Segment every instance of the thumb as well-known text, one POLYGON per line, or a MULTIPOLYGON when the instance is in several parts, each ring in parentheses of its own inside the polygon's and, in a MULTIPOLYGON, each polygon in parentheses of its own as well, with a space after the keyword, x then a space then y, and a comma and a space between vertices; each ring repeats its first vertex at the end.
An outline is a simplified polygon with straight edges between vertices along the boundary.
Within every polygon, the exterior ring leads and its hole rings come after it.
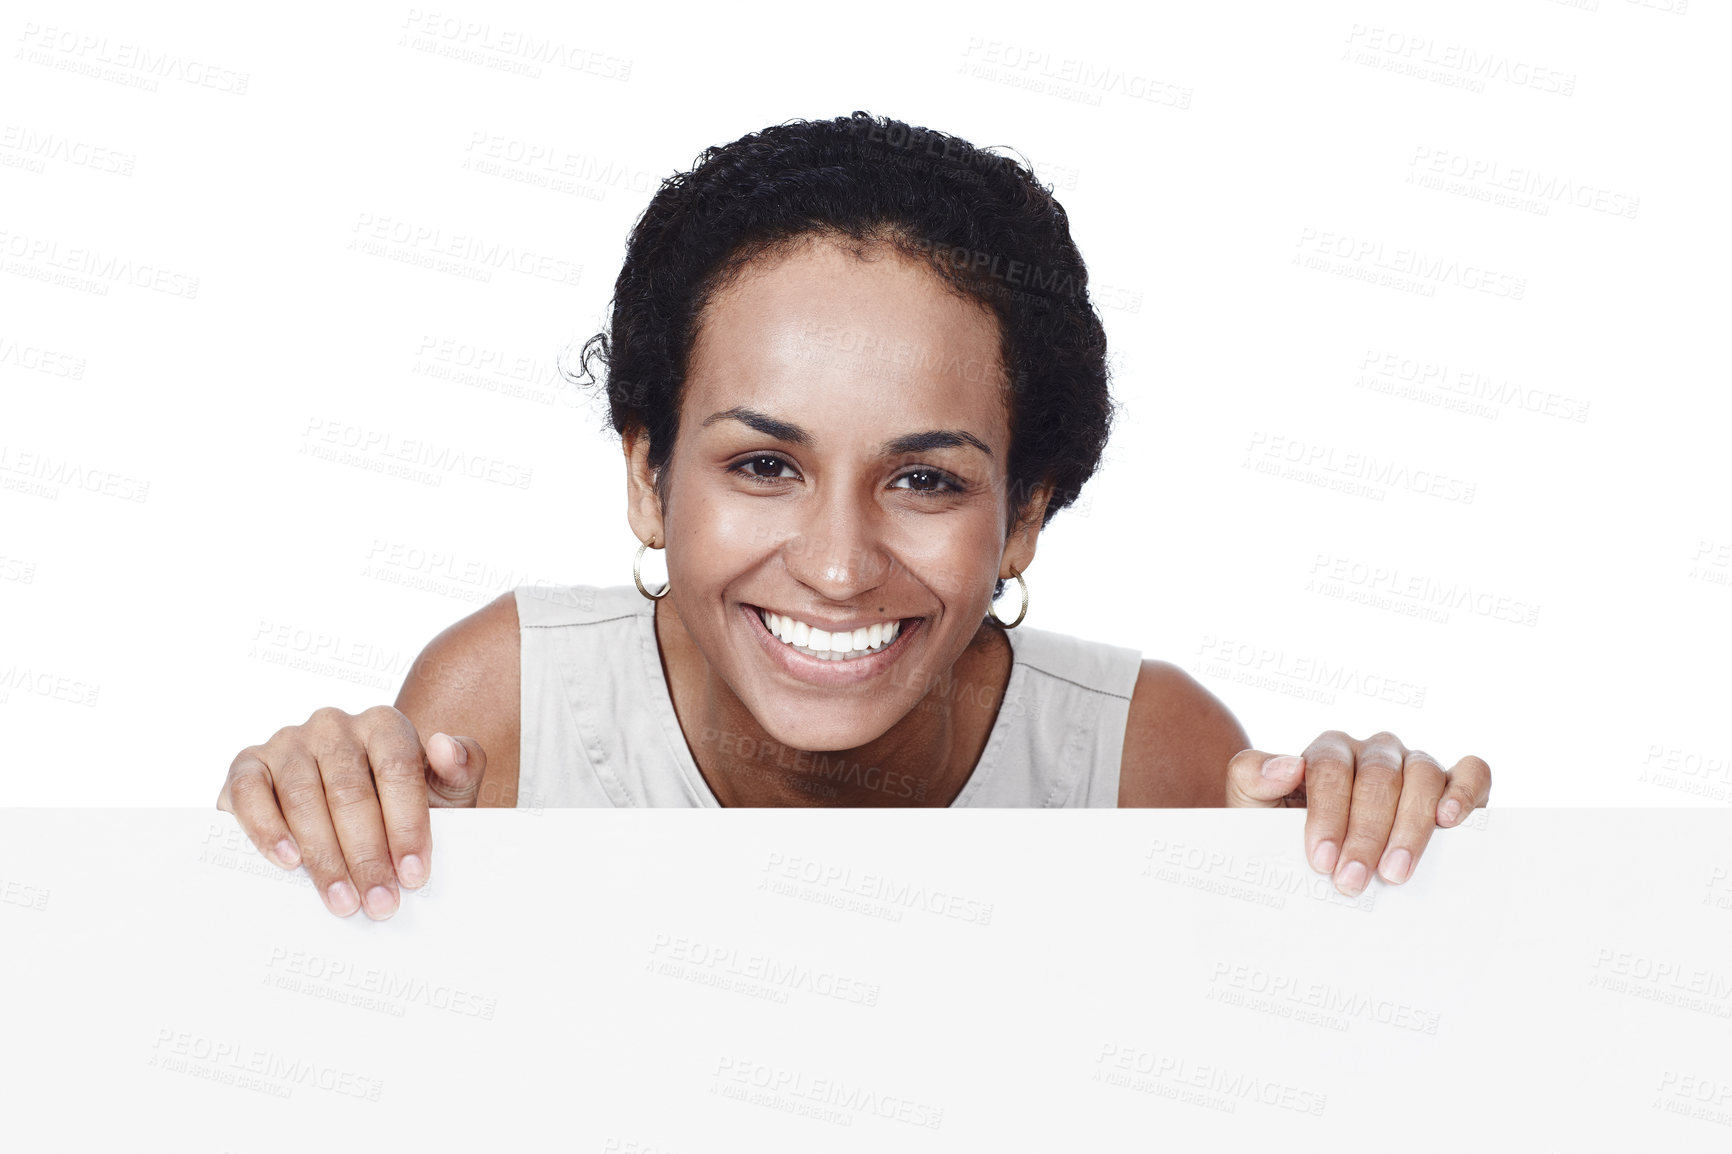
POLYGON ((486 766, 486 755, 479 742, 472 738, 435 733, 426 742, 428 770, 429 805, 436 807, 475 807, 486 766))
POLYGON ((1227 807, 1281 807, 1284 798, 1301 788, 1304 778, 1304 765, 1302 757, 1291 755, 1276 756, 1257 750, 1245 750, 1234 756, 1228 767, 1227 807))

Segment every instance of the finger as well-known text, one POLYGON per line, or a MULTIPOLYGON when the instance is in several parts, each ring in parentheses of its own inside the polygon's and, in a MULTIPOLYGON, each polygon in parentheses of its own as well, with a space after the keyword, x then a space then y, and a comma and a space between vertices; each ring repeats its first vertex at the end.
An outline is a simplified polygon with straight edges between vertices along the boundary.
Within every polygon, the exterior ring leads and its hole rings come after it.
POLYGON ((1408 751, 1398 738, 1387 732, 1379 732, 1359 744, 1346 834, 1334 875, 1337 890, 1348 896, 1357 896, 1369 883, 1374 868, 1383 854, 1393 826, 1403 786, 1403 765, 1408 751))
POLYGON ((475 807, 486 768, 486 755, 479 742, 472 738, 435 733, 428 739, 425 753, 431 804, 447 807, 475 807))
POLYGON ((315 888, 331 913, 347 918, 360 908, 359 894, 349 876, 329 811, 323 783, 315 760, 305 748, 297 746, 268 756, 277 763, 272 773, 278 805, 302 850, 302 857, 315 888))
POLYGON ((380 816, 393 873, 403 886, 419 888, 429 876, 431 846, 428 789, 428 771, 420 740, 408 718, 393 708, 380 705, 361 714, 357 720, 365 742, 364 752, 378 800, 380 816))
POLYGON ((1227 807, 1280 807, 1284 799, 1298 787, 1304 779, 1302 759, 1293 755, 1277 756, 1255 750, 1245 750, 1234 756, 1228 766, 1227 807))
POLYGON ((1312 742, 1303 753, 1307 807, 1305 838, 1307 859, 1318 872, 1331 872, 1336 866, 1347 825, 1354 771, 1355 742, 1341 731, 1327 731, 1312 742))
POLYGON ((260 853, 287 870, 300 865, 300 850, 278 806, 269 769, 258 747, 248 747, 235 757, 218 800, 218 808, 234 814, 240 826, 260 853))
POLYGON ((1449 770, 1447 785, 1437 808, 1436 824, 1447 828, 1459 825, 1476 808, 1482 808, 1488 800, 1491 783, 1491 774, 1488 764, 1478 757, 1470 755, 1461 759, 1449 770))
POLYGON ((330 741, 317 750, 319 769, 336 836, 350 875, 361 896, 363 910, 374 920, 387 919, 397 911, 399 888, 387 838, 381 806, 364 746, 348 733, 342 739, 330 741))
POLYGON ((1378 866, 1378 873, 1388 882, 1400 884, 1410 877, 1436 826, 1434 818, 1439 798, 1444 792, 1446 777, 1441 765, 1427 753, 1409 750, 1403 764, 1401 794, 1394 825, 1378 866))

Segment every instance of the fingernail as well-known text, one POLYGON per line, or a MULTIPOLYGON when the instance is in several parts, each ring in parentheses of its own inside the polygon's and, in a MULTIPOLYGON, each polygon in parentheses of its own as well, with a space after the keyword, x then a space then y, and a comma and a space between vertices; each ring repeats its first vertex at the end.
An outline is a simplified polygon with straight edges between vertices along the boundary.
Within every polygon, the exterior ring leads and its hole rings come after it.
POLYGON ((1392 848, 1385 853, 1378 871, 1390 882, 1400 883, 1406 880, 1410 870, 1412 861, 1410 852, 1404 848, 1392 848))
POLYGON ((299 864, 300 856, 298 848, 291 838, 286 836, 275 845, 275 853, 279 861, 286 867, 293 868, 299 864))
POLYGON ((389 918, 395 911, 395 898, 389 889, 383 886, 374 886, 367 892, 367 906, 369 915, 376 919, 382 919, 389 918))
POLYGON ((1454 823, 1460 815, 1460 803, 1455 799, 1451 798, 1444 802, 1440 811, 1440 821, 1444 823, 1454 823))
POLYGON ((451 748, 451 758, 455 766, 462 767, 467 763, 467 751, 465 746, 449 735, 442 734, 438 736, 444 736, 451 748))
POLYGON ((1323 841, 1314 849, 1312 860, 1314 867, 1320 872, 1328 872, 1332 870, 1337 858, 1337 846, 1331 841, 1323 841))
POLYGON ((1348 864, 1343 870, 1337 884, 1339 890, 1349 896, 1357 896, 1365 886, 1367 878, 1364 863, 1356 860, 1348 864))
POLYGON ((1269 778, 1283 778, 1291 775, 1298 770, 1300 763, 1300 758, 1292 755, 1286 755, 1266 760, 1262 768, 1262 776, 1269 778))
POLYGON ((333 882, 327 892, 329 903, 332 909, 341 916, 347 916, 359 908, 359 901, 353 887, 346 881, 333 882))
POLYGON ((399 864, 399 877, 404 884, 412 888, 420 886, 426 878, 426 870, 421 858, 415 854, 406 854, 399 864))

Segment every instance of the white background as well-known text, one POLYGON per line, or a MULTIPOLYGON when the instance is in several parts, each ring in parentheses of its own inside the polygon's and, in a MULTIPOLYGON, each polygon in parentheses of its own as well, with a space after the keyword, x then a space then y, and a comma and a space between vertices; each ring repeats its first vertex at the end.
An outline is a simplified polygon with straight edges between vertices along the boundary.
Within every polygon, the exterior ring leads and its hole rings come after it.
POLYGON ((69 3, 6 6, 0 87, 0 803, 209 806, 235 751, 329 703, 353 710, 393 698, 407 664, 432 634, 520 581, 626 583, 632 554, 619 452, 598 411, 559 388, 554 355, 600 329, 628 229, 661 177, 689 167, 700 150, 780 120, 872 110, 1021 152, 1057 190, 1101 295, 1123 411, 1104 469, 1047 532, 1032 570, 1030 625, 1127 645, 1189 667, 1236 710, 1260 749, 1295 751, 1322 729, 1389 730, 1449 761, 1473 751, 1494 766, 1494 804, 1689 805, 1732 801, 1726 670, 1732 549, 1726 487, 1725 9, 1708 3, 1507 1, 1447 4, 1036 6, 695 6, 305 4, 244 17, 228 6, 69 3), (303 454, 330 430, 461 449, 528 487, 448 474, 435 486, 303 454), (461 261, 486 281, 410 264, 428 245, 350 246, 379 222, 508 249, 577 283, 461 261), (1400 472, 1377 500, 1246 467, 1293 451, 1327 483, 1365 459, 1400 472), (1374 282, 1418 254, 1417 292, 1374 282), (559 48, 536 76, 518 71, 530 40, 559 48), (1487 269, 1503 294, 1463 287, 1487 269), (1426 589, 1454 603, 1427 620, 1426 589), (1306 672, 1347 670, 1322 692, 1306 672))

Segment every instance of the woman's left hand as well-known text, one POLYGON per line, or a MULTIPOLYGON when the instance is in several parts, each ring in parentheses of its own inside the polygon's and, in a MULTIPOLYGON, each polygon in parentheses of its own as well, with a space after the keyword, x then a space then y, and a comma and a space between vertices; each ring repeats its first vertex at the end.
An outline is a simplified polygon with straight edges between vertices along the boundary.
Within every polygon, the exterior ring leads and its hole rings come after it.
POLYGON ((1230 807, 1307 807, 1305 834, 1306 856, 1316 871, 1330 873, 1339 892, 1353 897, 1365 889, 1373 868, 1388 882, 1399 883, 1409 878, 1435 827, 1455 827, 1486 802, 1491 784, 1489 765, 1477 756, 1465 756, 1446 772, 1430 754, 1407 749, 1395 735, 1382 731, 1360 742, 1337 730, 1321 734, 1300 756, 1277 756, 1255 750, 1243 750, 1229 762, 1226 803, 1230 807))

